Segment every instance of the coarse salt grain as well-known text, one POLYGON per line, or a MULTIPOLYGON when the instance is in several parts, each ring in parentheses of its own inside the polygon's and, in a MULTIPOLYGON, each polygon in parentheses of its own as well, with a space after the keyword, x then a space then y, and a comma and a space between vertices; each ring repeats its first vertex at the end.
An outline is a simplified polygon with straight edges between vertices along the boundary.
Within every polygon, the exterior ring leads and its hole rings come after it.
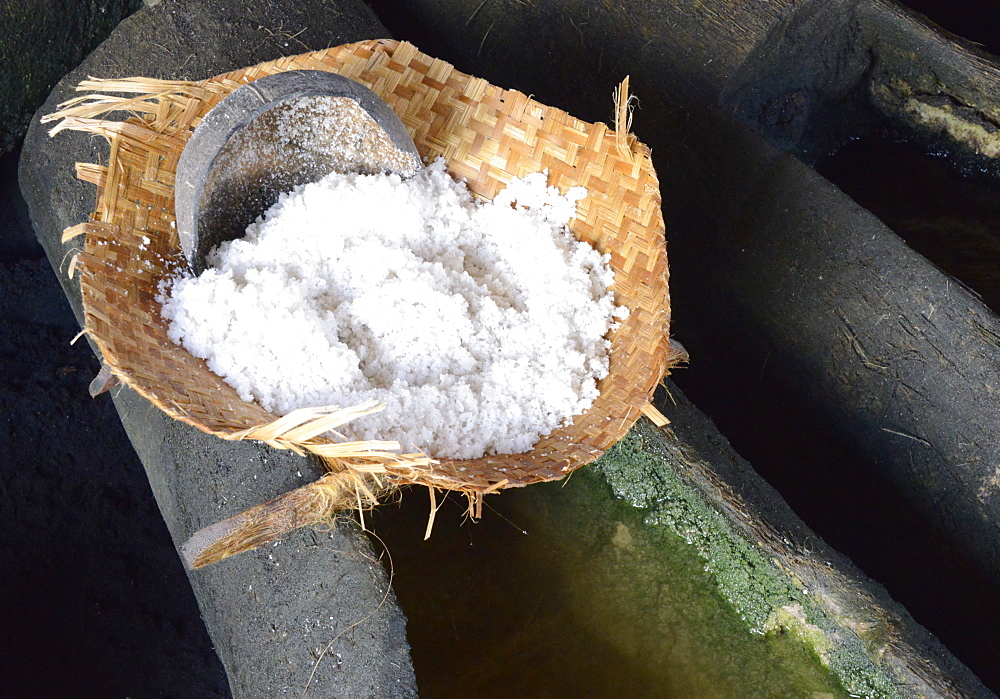
POLYGON ((598 394, 597 381, 608 373, 610 343, 603 337, 628 310, 614 305, 609 258, 574 238, 566 226, 585 190, 577 186, 564 195, 546 184, 545 172, 514 180, 490 202, 476 201, 464 185, 450 178, 440 158, 406 181, 395 175, 334 174, 288 193, 248 229, 245 238, 222 244, 209 258, 210 267, 200 277, 180 276, 165 283, 160 301, 171 339, 202 359, 241 395, 280 415, 302 407, 357 404, 373 398, 386 404, 386 410, 358 419, 351 426, 360 439, 393 439, 435 457, 473 459, 488 454, 527 452, 542 437, 590 407, 598 394))

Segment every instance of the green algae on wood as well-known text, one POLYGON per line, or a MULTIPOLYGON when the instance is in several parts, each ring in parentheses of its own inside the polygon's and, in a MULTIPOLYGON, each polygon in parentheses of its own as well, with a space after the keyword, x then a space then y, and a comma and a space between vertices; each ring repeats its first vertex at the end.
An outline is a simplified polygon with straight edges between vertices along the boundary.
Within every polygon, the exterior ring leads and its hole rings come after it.
POLYGON ((900 687, 922 686, 921 670, 934 664, 924 658, 912 657, 913 645, 904 636, 916 625, 899 610, 885 608, 865 591, 865 583, 853 579, 824 557, 825 551, 809 551, 798 546, 766 522, 754 519, 753 506, 749 508, 693 447, 668 428, 661 431, 645 420, 593 465, 617 495, 642 510, 647 527, 661 527, 681 537, 695 548, 724 598, 746 623, 747 633, 788 634, 810 650, 851 695, 885 697, 900 696, 900 687))

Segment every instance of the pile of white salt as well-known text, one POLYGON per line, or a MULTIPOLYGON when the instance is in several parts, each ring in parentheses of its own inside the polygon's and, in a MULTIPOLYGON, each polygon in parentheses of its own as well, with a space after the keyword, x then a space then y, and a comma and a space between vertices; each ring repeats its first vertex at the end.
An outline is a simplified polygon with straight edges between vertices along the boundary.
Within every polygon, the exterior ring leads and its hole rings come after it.
POLYGON ((334 174, 286 194, 238 239, 218 247, 201 277, 178 277, 164 286, 162 304, 171 339, 202 359, 242 396, 282 415, 298 408, 328 405, 350 406, 373 398, 388 408, 351 423, 358 438, 391 439, 439 458, 477 458, 485 454, 524 452, 541 438, 589 407, 598 394, 597 381, 608 373, 609 344, 604 335, 627 310, 614 305, 608 258, 573 237, 566 225, 586 191, 578 187, 561 196, 541 172, 514 181, 491 202, 475 201, 465 186, 452 180, 440 159, 406 181, 395 175, 334 174))

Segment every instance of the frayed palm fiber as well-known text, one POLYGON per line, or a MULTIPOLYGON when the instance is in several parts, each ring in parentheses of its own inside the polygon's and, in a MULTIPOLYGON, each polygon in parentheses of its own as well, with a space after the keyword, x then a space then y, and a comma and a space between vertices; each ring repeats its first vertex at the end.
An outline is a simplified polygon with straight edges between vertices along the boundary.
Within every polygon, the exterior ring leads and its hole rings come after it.
POLYGON ((193 561, 200 565, 261 542, 291 528, 324 519, 337 507, 369 505, 386 486, 412 484, 465 492, 476 510, 485 492, 559 478, 593 460, 624 435, 646 407, 656 385, 675 358, 668 344, 669 306, 666 253, 658 183, 647 148, 628 133, 581 121, 559 110, 465 74, 403 42, 378 39, 285 58, 197 82, 134 79, 84 81, 80 90, 100 91, 63 104, 53 134, 65 128, 104 135, 111 142, 108 166, 78 164, 77 175, 99 189, 98 205, 90 221, 67 230, 67 238, 86 233, 78 263, 87 330, 114 374, 171 416, 224 439, 263 439, 275 447, 315 453, 324 459, 331 473, 316 483, 216 526, 212 540, 194 546, 193 561), (629 316, 611 336, 610 374, 599 384, 600 395, 591 409, 543 439, 529 453, 433 462, 422 455, 397 455, 395 443, 337 443, 327 430, 374 406, 341 413, 302 411, 282 419, 243 399, 204 364, 168 339, 157 301, 158 284, 184 264, 174 224, 173 180, 179 155, 202 116, 237 87, 267 74, 296 69, 332 70, 370 87, 398 114, 424 158, 443 156, 452 175, 465 179, 473 193, 489 200, 512 179, 547 168, 550 182, 562 191, 581 184, 588 192, 570 226, 576 237, 611 255, 617 303, 629 307, 629 316), (99 119, 109 111, 128 111, 133 115, 123 122, 99 119))

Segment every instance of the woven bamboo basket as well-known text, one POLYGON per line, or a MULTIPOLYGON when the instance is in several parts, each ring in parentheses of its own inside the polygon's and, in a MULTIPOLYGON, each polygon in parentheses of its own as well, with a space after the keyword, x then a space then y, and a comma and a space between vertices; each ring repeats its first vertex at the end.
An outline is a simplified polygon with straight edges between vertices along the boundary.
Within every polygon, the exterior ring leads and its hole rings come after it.
POLYGON ((98 187, 98 204, 89 221, 66 230, 64 240, 85 236, 73 265, 79 274, 87 331, 111 372, 172 417, 227 440, 260 439, 273 446, 318 455, 330 472, 318 481, 199 532, 185 549, 189 564, 196 567, 263 543, 289 530, 326 519, 339 507, 371 505, 387 487, 415 484, 461 492, 469 496, 471 513, 478 516, 483 493, 559 478, 593 460, 624 435, 648 407, 652 392, 671 365, 683 357, 670 347, 667 263, 659 188, 648 150, 620 125, 617 132, 600 123, 586 123, 513 90, 502 89, 422 53, 405 41, 372 40, 284 58, 196 82, 143 79, 84 81, 78 89, 91 92, 66 103, 46 120, 59 120, 52 133, 67 129, 102 134, 111 143, 108 165, 77 164, 77 177, 98 187), (539 441, 531 452, 469 460, 432 460, 421 454, 401 454, 393 442, 339 442, 329 430, 378 407, 373 405, 298 411, 282 418, 243 400, 203 362, 169 340, 156 298, 160 282, 185 265, 175 228, 173 186, 179 154, 203 116, 233 90, 264 75, 299 69, 334 71, 362 83, 379 95, 398 115, 424 158, 445 157, 449 171, 480 197, 490 199, 512 179, 547 168, 550 183, 563 191, 580 184, 588 190, 569 226, 574 235, 611 255, 617 303, 628 307, 630 316, 611 334, 610 370, 591 409, 539 441), (131 113, 123 122, 100 118, 112 111, 131 113))

